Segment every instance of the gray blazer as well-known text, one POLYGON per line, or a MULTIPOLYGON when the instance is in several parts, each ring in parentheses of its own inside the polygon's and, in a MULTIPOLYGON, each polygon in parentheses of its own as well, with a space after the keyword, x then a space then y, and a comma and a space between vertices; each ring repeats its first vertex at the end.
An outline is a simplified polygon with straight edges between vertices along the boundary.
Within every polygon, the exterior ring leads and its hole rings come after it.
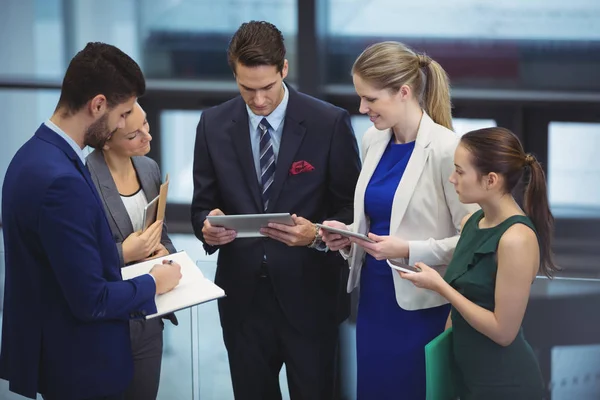
MULTIPOLYGON (((118 250, 121 266, 125 267, 122 248, 122 243, 133 231, 133 226, 102 153, 100 150, 95 150, 86 157, 86 163, 95 186, 102 200, 105 212, 118 250)), ((160 186, 162 181, 159 167, 155 161, 145 156, 132 157, 133 164, 138 176, 142 189, 149 200, 153 199, 158 195, 160 186)), ((166 225, 163 221, 161 242, 170 253, 177 252, 168 236, 166 225)), ((172 313, 162 317, 169 320, 175 325, 179 325, 176 316, 172 313)))
MULTIPOLYGON (((122 248, 122 243, 129 235, 133 233, 133 226, 102 153, 100 150, 95 150, 87 156, 87 165, 92 177, 94 183, 102 200, 112 233, 117 246, 121 263, 121 267, 125 267, 122 248)), ((142 188, 148 200, 154 199, 158 194, 162 180, 159 168, 155 161, 145 156, 132 157, 133 164, 138 176, 142 188)), ((161 242, 170 253, 177 252, 167 234, 167 225, 163 223, 161 242)))

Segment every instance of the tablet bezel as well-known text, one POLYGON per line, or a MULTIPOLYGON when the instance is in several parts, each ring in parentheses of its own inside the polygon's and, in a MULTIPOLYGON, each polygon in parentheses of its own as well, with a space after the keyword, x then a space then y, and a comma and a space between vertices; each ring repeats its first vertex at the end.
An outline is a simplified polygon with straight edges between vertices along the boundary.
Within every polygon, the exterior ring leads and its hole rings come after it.
POLYGON ((375 241, 371 239, 367 236, 366 235, 351 231, 337 228, 317 223, 316 226, 320 228, 328 231, 332 233, 336 233, 346 237, 350 236, 353 237, 366 241, 370 243, 376 243, 375 241))

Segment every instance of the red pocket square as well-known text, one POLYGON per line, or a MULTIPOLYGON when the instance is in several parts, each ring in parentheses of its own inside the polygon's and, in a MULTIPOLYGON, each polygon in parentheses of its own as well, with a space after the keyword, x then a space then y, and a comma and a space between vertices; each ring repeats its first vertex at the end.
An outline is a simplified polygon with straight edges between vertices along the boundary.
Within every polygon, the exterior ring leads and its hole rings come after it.
POLYGON ((302 173, 311 171, 315 169, 311 164, 306 161, 297 161, 292 164, 292 165, 289 171, 290 176, 291 175, 296 175, 302 173))

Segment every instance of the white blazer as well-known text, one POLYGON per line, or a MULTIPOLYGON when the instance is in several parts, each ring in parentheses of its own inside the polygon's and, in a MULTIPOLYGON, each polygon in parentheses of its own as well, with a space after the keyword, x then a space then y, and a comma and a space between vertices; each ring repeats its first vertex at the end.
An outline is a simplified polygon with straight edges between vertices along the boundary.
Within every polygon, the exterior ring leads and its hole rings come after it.
MULTIPOLYGON (((409 259, 398 259, 398 261, 412 265, 419 261, 431 266, 435 266, 442 275, 451 259, 458 240, 461 220, 468 214, 476 210, 478 205, 465 205, 460 202, 453 186, 448 180, 454 169, 454 153, 459 141, 459 135, 436 123, 424 112, 419 128, 414 149, 394 196, 390 225, 390 234, 406 239, 409 244, 409 259)), ((354 213, 354 221, 350 229, 356 232, 366 234, 371 226, 364 210, 365 192, 368 184, 392 136, 391 129, 380 131, 373 127, 364 134, 362 142, 363 165, 355 190, 354 213)), ((445 304, 447 300, 435 292, 415 287, 412 282, 402 279, 394 269, 392 273, 398 305, 405 310, 425 309, 445 304)), ((364 263, 366 253, 362 247, 353 245, 349 253, 343 254, 348 257, 350 272, 347 288, 348 292, 359 286, 361 268, 364 263)))

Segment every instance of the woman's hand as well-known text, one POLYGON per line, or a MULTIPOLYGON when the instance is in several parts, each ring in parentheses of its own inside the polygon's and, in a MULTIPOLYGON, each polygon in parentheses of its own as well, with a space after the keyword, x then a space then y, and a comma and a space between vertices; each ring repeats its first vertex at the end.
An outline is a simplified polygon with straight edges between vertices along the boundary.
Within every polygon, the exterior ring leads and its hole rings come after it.
POLYGON ((125 264, 127 264, 131 262, 145 259, 153 254, 157 250, 160 243, 163 222, 161 220, 157 220, 142 233, 141 231, 134 232, 125 239, 122 244, 122 251, 125 264))
POLYGON ((411 281, 416 287, 427 289, 440 293, 441 289, 443 285, 447 284, 439 273, 434 269, 421 262, 415 263, 415 267, 419 268, 421 272, 411 273, 407 273, 399 271, 401 278, 411 281))
POLYGON ((368 237, 374 241, 374 244, 365 240, 353 237, 349 240, 365 249, 366 252, 378 260, 401 258, 408 258, 409 254, 409 249, 408 242, 405 240, 395 236, 380 236, 369 232, 368 237))
POLYGON ((162 243, 159 243, 158 248, 152 255, 145 259, 146 260, 154 259, 157 258, 165 256, 169 254, 171 254, 170 253, 162 243))
MULTIPOLYGON (((331 251, 338 251, 341 249, 345 249, 349 251, 351 243, 349 239, 337 233, 330 232, 326 230, 321 228, 318 233, 321 235, 322 239, 331 251)), ((348 226, 338 221, 330 220, 328 221, 324 221, 321 225, 330 226, 339 229, 348 231, 348 226)))

